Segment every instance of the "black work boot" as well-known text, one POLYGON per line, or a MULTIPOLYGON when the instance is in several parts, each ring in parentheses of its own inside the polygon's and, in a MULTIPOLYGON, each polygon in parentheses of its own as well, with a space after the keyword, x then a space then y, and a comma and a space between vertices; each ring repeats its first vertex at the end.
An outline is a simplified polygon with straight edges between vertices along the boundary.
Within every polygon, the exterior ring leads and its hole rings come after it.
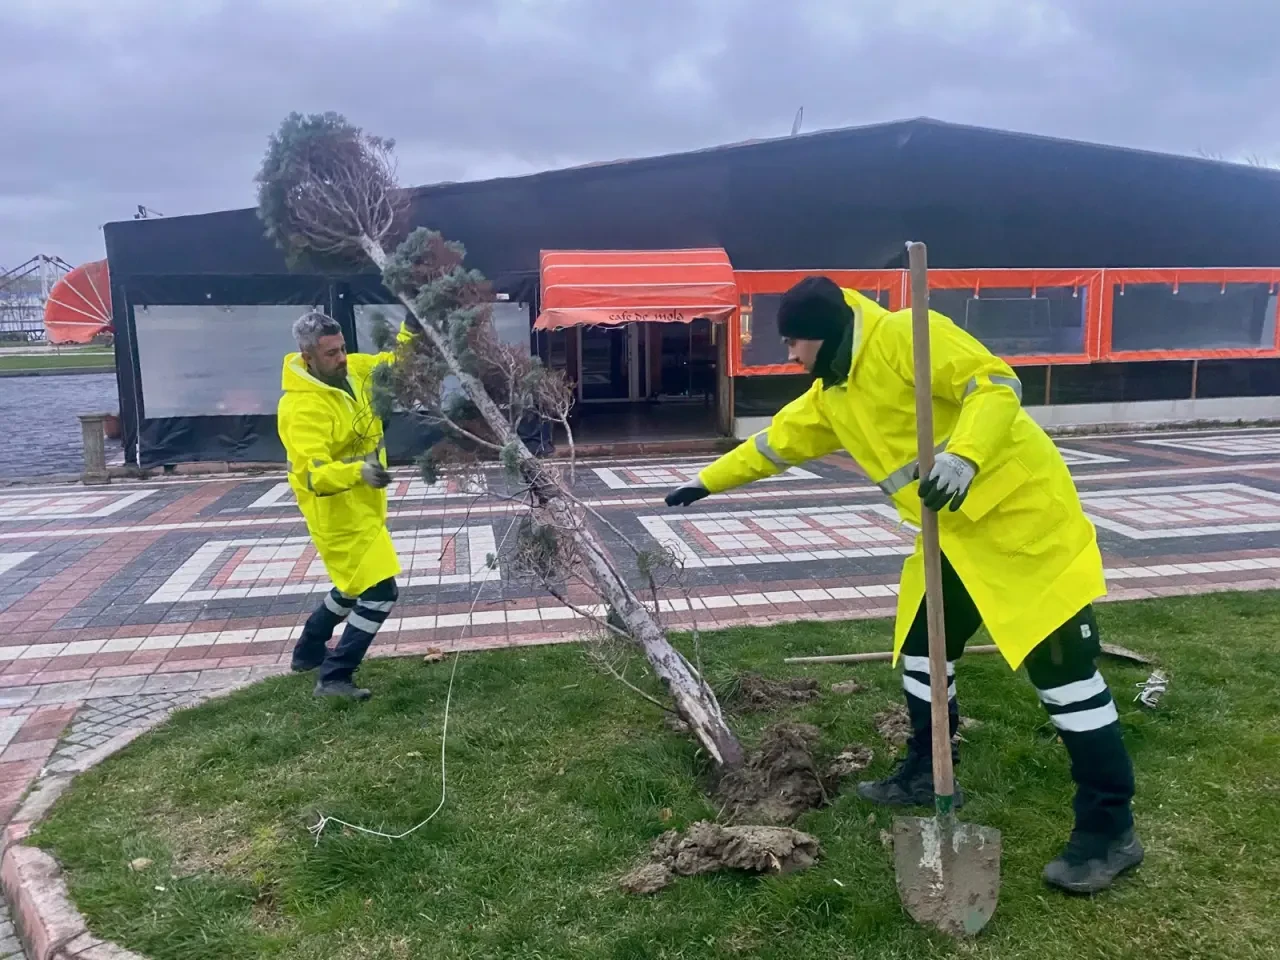
MULTIPOLYGON (((933 806, 935 799, 931 755, 921 753, 909 746, 907 753, 893 773, 885 779, 860 783, 856 790, 858 796, 873 803, 886 806, 933 806)), ((956 784, 954 796, 954 806, 957 810, 963 805, 964 799, 962 790, 956 784)))
POLYGON ((334 697, 347 698, 359 701, 368 700, 372 695, 370 690, 357 687, 349 680, 318 681, 314 690, 314 695, 318 697, 334 697))
POLYGON ((1096 894, 1110 887, 1116 878, 1125 872, 1138 866, 1144 860, 1144 850, 1134 830, 1130 828, 1119 836, 1111 837, 1079 831, 1073 831, 1064 851, 1044 869, 1043 878, 1046 883, 1069 893, 1084 896, 1096 894))
POLYGON ((291 671, 295 673, 305 673, 317 669, 323 662, 323 654, 319 659, 311 660, 299 656, 296 649, 291 659, 291 671))

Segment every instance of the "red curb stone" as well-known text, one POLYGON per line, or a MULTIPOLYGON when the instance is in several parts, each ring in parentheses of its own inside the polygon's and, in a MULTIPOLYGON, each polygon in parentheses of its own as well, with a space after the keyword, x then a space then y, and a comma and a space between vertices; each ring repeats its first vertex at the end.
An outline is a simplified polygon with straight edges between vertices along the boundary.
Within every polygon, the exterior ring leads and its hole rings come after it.
POLYGON ((85 933, 84 921, 70 904, 65 884, 54 859, 38 849, 14 843, 5 850, 0 875, 6 893, 14 909, 14 919, 34 960, 56 960, 58 947, 85 933))

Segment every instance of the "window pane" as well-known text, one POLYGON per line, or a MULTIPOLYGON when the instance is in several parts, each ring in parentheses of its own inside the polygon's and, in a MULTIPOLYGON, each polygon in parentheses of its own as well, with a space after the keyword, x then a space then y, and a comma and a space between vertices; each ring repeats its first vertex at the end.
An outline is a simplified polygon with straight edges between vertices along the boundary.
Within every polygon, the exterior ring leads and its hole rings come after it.
POLYGON ((1269 284, 1233 284, 1201 283, 1183 283, 1175 294, 1172 284, 1132 284, 1115 289, 1113 295, 1112 346, 1114 350, 1192 350, 1196 349, 1269 348, 1274 345, 1277 298, 1269 284))
POLYGON ((1033 298, 1031 288, 985 288, 976 294, 973 289, 937 289, 930 292, 930 308, 948 317, 976 338, 995 354, 1006 357, 1081 354, 1085 351, 1084 338, 1087 297, 1086 289, 1056 287, 1037 289, 1033 298))
POLYGON ((497 301, 492 306, 492 317, 496 335, 501 342, 514 347, 522 347, 526 352, 529 348, 531 324, 529 304, 506 301, 497 301))
POLYGON ((281 372, 284 355, 297 351, 292 335, 292 324, 308 308, 294 305, 213 306, 155 305, 134 308, 145 417, 150 418, 213 415, 275 414, 281 391, 281 372))
POLYGON ((400 304, 356 304, 353 309, 356 338, 356 351, 364 353, 377 353, 378 349, 373 334, 379 316, 390 325, 393 336, 398 331, 407 313, 406 308, 400 304))
MULTIPOLYGON (((787 350, 778 331, 777 316, 783 294, 757 294, 751 296, 750 342, 741 346, 741 361, 744 366, 764 366, 788 363, 787 350)), ((887 307, 889 302, 889 291, 883 290, 878 292, 880 305, 887 307)), ((874 300, 877 296, 877 291, 861 290, 862 295, 874 300)))

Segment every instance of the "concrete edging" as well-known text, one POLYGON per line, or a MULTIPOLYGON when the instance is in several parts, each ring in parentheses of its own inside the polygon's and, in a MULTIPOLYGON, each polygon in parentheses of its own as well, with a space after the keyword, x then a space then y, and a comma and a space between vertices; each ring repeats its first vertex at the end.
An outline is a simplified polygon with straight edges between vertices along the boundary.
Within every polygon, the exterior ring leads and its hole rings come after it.
MULTIPOLYGON (((102 762, 169 718, 171 711, 150 719, 146 724, 127 730, 79 758, 69 771, 44 777, 26 798, 4 831, 0 876, 4 895, 11 908, 15 929, 30 960, 144 960, 148 958, 90 935, 85 919, 72 902, 61 868, 54 857, 24 841, 78 775, 102 762)), ((240 684, 216 694, 224 695, 246 684, 240 684)))

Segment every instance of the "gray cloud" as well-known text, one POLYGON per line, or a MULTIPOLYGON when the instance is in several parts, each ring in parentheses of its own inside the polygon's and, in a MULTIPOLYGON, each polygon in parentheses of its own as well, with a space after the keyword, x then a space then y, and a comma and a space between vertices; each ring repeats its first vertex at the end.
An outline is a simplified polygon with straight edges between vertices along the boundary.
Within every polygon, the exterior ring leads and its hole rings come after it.
POLYGON ((6 92, 0 148, 0 265, 48 251, 78 262, 102 255, 101 222, 128 217, 138 202, 170 215, 248 204, 265 138, 287 111, 337 109, 371 130, 398 138, 403 179, 414 183, 520 173, 571 163, 657 153, 787 132, 796 107, 804 104, 807 130, 926 114, 948 120, 1182 152, 1280 155, 1280 64, 1268 48, 1280 29, 1280 7, 1271 0, 1187 0, 1175 5, 1145 0, 905 0, 850 3, 845 0, 675 0, 398 0, 116 0, 5 0, 0 12, 0 88, 6 92))

